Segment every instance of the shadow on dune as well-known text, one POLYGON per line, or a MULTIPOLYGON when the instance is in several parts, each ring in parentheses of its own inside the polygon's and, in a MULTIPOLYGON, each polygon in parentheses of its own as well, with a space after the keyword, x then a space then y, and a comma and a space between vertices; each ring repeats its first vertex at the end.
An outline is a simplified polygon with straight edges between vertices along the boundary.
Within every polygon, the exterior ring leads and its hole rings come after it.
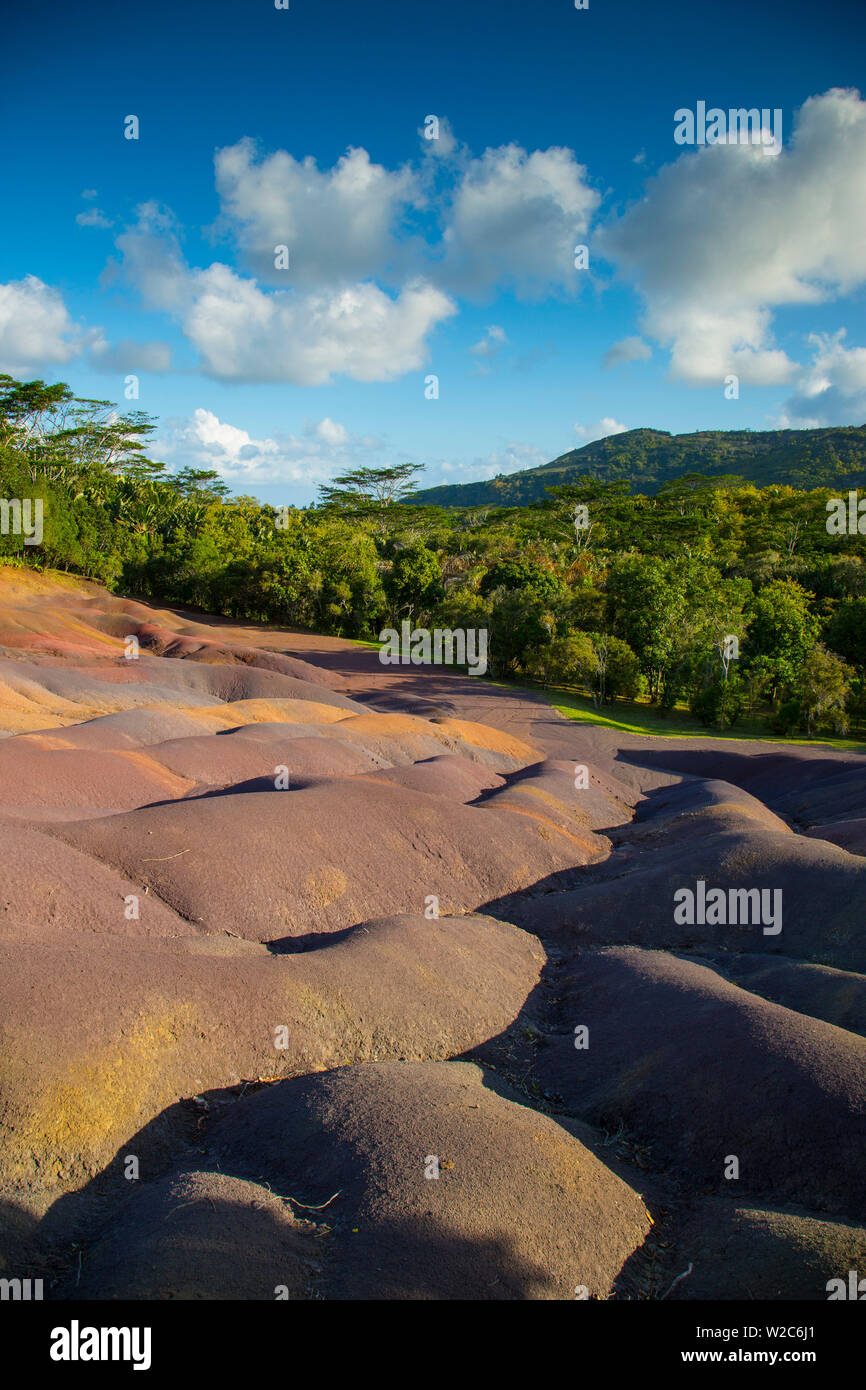
MULTIPOLYGON (((177 1152, 199 1140, 198 1122, 201 1112, 190 1097, 168 1107, 129 1138, 108 1165, 77 1190, 59 1195, 39 1221, 15 1202, 0 1200, 0 1253, 4 1261, 2 1271, 5 1277, 41 1277, 46 1280, 45 1297, 59 1296, 51 1290, 62 1286, 68 1290, 66 1296, 73 1296, 79 1269, 79 1250, 83 1252, 101 1226, 121 1212, 139 1184, 125 1177, 126 1159, 133 1154, 138 1160, 142 1175, 161 1176, 175 1160, 177 1152)), ((221 1090, 199 1098, 210 1104, 228 1093, 221 1090)))
MULTIPOLYGON (((314 1155, 297 1152, 297 1182, 285 1179, 296 1161, 292 1140, 272 1126, 244 1142, 247 1099, 305 1092, 312 1078, 300 1075, 277 1083, 215 1089, 170 1107, 122 1145, 111 1162, 79 1191, 58 1197, 39 1224, 11 1203, 2 1215, 15 1265, 4 1273, 45 1278, 47 1299, 273 1299, 280 1284, 292 1299, 527 1299, 574 1296, 551 1286, 551 1271, 541 1250, 536 1260, 515 1249, 507 1236, 459 1238, 427 1216, 407 1215, 397 1204, 372 1231, 355 1230, 364 1181, 343 1140, 330 1172, 322 1172, 314 1155), (328 1223, 313 1234, 267 1203, 295 1199, 295 1217, 328 1223), (230 1121, 237 1151, 226 1158, 212 1137, 224 1120, 230 1121), (123 1169, 130 1153, 140 1157, 141 1181, 127 1182, 123 1169), (329 1202, 338 1187, 342 1196, 323 1211, 311 1210, 329 1202), (225 1184, 238 1185, 228 1201, 225 1184)), ((713 1179, 694 1143, 702 1121, 670 1112, 671 1086, 649 1083, 647 1114, 621 1108, 631 1093, 579 1085, 560 1062, 571 1054, 571 1013, 585 1006, 579 994, 582 953, 568 960, 553 946, 540 978, 511 1024, 453 1060, 481 1067, 484 1089, 552 1119, 649 1205, 657 1224, 649 1243, 625 1258, 611 1297, 658 1298, 687 1263, 695 1261, 694 1282, 677 1286, 673 1298, 823 1298, 824 1281, 835 1272, 834 1249, 821 1234, 833 1219, 796 1208, 793 1217, 768 1207, 768 1220, 757 1223, 750 1209, 790 1198, 789 1173, 780 1173, 777 1195, 772 1165, 743 1192, 744 1216, 715 1164, 713 1179), (656 1240, 665 1250, 657 1261, 656 1240)), ((609 1055, 615 1071, 630 1069, 630 1058, 682 1054, 682 1027, 676 1009, 662 1010, 652 1039, 626 997, 613 1012, 601 1005, 611 1037, 608 1045, 595 1028, 599 1058, 609 1055)), ((813 1104, 790 1058, 767 1056, 771 1086, 762 1086, 745 1129, 760 1129, 768 1096, 784 1097, 793 1120, 813 1104)), ((706 1042, 711 1056, 718 1041, 721 1071, 728 1072, 724 1049, 739 1044, 737 1028, 725 1042, 713 1024, 706 1042)), ((713 1092, 731 1097, 750 1096, 737 1077, 714 1076, 713 1092)), ((303 949, 333 949, 335 938, 310 935, 301 942, 303 949)), ((675 1065, 688 1072, 696 1055, 690 1046, 675 1065)), ((535 1178, 543 1177, 546 1157, 540 1149, 535 1178)), ((790 1146, 792 1172, 799 1164, 793 1133, 790 1146)), ((489 1162, 503 1158, 494 1144, 489 1162)))
POLYGON ((330 932, 312 932, 297 936, 288 936, 267 941, 263 944, 271 954, 279 955, 304 953, 310 951, 324 951, 352 938, 366 930, 363 922, 350 925, 344 928, 330 932))
POLYGON ((37 1256, 36 1245, 39 1223, 26 1209, 13 1201, 0 1198, 0 1276, 9 1280, 41 1278, 44 1272, 37 1256))
MULTIPOLYGON (((252 1096, 272 1087, 251 1079, 235 1086, 210 1089, 168 1107, 124 1141, 108 1164, 77 1190, 58 1195, 39 1221, 13 1202, 0 1203, 0 1249, 5 1277, 44 1278, 47 1299, 140 1298, 274 1298, 274 1285, 287 1282, 284 1268, 288 1252, 279 1250, 286 1231, 262 1212, 239 1214, 235 1207, 206 1195, 190 1228, 185 1207, 176 1240, 165 1242, 167 1211, 151 1211, 149 1194, 172 1179, 195 1172, 270 1185, 272 1156, 250 1149, 247 1161, 222 1168, 208 1142, 211 1129, 252 1096), (91 1267, 91 1255, 105 1239, 116 1254, 99 1261, 98 1274, 91 1267), (138 1159, 139 1179, 127 1178, 129 1156, 138 1159), (158 1238, 161 1252, 155 1265, 146 1246, 158 1238)), ((399 1220, 397 1213, 375 1244, 393 1273, 383 1279, 368 1255, 355 1263, 345 1251, 345 1268, 326 1297, 454 1298, 524 1298, 550 1271, 519 1259, 504 1241, 455 1240, 423 1223, 399 1220)), ((271 951, 329 951, 364 926, 330 934, 315 934, 270 944, 271 951)), ((292 1197, 315 1206, 333 1194, 309 1181, 291 1189, 292 1197)), ((544 988, 534 987, 519 1018, 533 1016, 544 988)), ((300 1074, 280 1079, 279 1087, 303 1086, 307 1078, 300 1074)), ((492 1073, 484 1083, 505 1096, 507 1085, 492 1073)), ((352 1188, 351 1164, 339 1184, 347 1194, 352 1188)), ((308 1297, 295 1281, 291 1297, 308 1297)))
POLYGON ((784 752, 740 752, 717 747, 688 749, 658 749, 620 747, 616 760, 633 765, 691 776, 724 780, 751 792, 770 805, 792 793, 803 792, 827 780, 850 774, 862 774, 866 787, 866 758, 853 753, 839 753, 831 757, 816 747, 792 748, 784 752))

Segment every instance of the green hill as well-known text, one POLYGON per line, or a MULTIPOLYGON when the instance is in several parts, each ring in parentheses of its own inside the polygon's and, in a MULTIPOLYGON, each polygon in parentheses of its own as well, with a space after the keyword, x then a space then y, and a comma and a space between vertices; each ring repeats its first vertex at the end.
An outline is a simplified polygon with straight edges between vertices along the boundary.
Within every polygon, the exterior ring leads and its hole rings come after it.
POLYGON ((653 429, 637 429, 610 436, 570 451, 547 464, 485 481, 441 486, 417 492, 414 501, 442 506, 524 505, 545 500, 547 487, 573 483, 586 473, 602 481, 629 480, 635 492, 653 494, 665 483, 686 474, 698 473, 713 477, 734 475, 761 486, 782 484, 806 490, 822 486, 844 490, 866 486, 866 425, 798 430, 742 431, 707 431, 677 435, 653 429))

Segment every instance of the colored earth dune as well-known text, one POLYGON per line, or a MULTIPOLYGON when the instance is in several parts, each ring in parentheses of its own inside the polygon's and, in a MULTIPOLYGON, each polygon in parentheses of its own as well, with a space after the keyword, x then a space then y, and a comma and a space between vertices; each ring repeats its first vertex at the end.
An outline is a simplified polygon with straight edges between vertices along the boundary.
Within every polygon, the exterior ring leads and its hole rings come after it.
POLYGON ((533 695, 438 669, 382 667, 374 651, 336 639, 153 609, 75 579, 0 568, 0 1276, 43 1279, 50 1299, 825 1299, 827 1281, 866 1267, 866 757, 827 748, 702 738, 646 739, 567 720, 533 695), (759 921, 675 919, 675 893, 701 883, 725 893, 782 891, 782 930, 768 934, 759 921))

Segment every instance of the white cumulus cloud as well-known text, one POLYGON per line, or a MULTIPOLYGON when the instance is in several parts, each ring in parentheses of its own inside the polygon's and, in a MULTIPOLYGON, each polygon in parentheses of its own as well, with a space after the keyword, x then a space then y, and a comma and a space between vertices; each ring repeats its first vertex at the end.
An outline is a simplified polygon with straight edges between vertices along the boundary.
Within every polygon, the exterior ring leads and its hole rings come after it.
POLYGON ((60 291, 31 274, 21 280, 0 284, 0 368, 12 375, 25 371, 32 365, 66 363, 79 354, 87 339, 82 329, 71 319, 60 291))
POLYGON ((627 431, 628 426, 620 423, 611 417, 604 417, 595 423, 587 426, 578 423, 573 427, 581 445, 627 431))
MULTIPOLYGON (((500 475, 505 475, 539 466, 549 461, 549 456, 534 445, 512 442, 482 457, 454 462, 449 460, 440 462, 438 466, 448 482, 462 482, 485 481, 500 475)), ((436 485, 428 481, 425 486, 436 485)))
POLYGON ((595 243, 636 284, 645 298, 645 333, 670 349, 672 375, 693 384, 719 383, 731 371, 750 383, 768 385, 790 381, 798 368, 773 341, 773 313, 779 306, 817 303, 847 292, 866 281, 866 105, 855 91, 836 89, 808 99, 800 109, 790 143, 772 157, 756 145, 723 143, 687 152, 648 182, 644 198, 600 234, 595 243))
POLYGON ((244 429, 221 419, 212 411, 200 406, 188 418, 169 420, 153 447, 153 452, 176 470, 186 467, 213 469, 235 490, 242 492, 253 486, 281 484, 309 484, 324 480, 360 459, 368 461, 382 449, 381 441, 351 434, 344 425, 327 418, 317 422, 307 421, 301 433, 283 433, 258 439, 244 429))
POLYGON ((523 296, 532 297, 575 286, 574 249, 584 238, 601 197, 586 181, 586 171, 569 149, 556 147, 529 153, 515 143, 495 149, 487 149, 481 157, 465 161, 445 220, 443 272, 449 283, 469 294, 487 294, 497 286, 513 289, 523 296))
POLYGON ((215 158, 216 187, 221 201, 220 227, 233 231, 257 275, 304 286, 344 285, 382 273, 394 258, 403 254, 393 234, 406 208, 419 196, 416 177, 407 166, 391 171, 373 162, 364 148, 352 148, 330 169, 320 170, 313 158, 296 159, 283 149, 261 157, 253 140, 247 138, 218 151, 215 158), (288 247, 289 271, 276 271, 274 264, 276 246, 288 247))
POLYGON ((504 345, 508 343, 508 339, 504 329, 500 326, 495 324, 487 327, 483 337, 469 349, 472 354, 481 358, 490 358, 496 355, 504 345))
POLYGON ((866 424, 866 347, 845 348, 843 341, 846 330, 841 330, 834 335, 812 334, 809 340, 815 350, 812 363, 804 369, 797 381, 794 393, 785 403, 779 425, 784 428, 812 428, 835 425, 866 424))
POLYGON ((79 226, 86 227, 92 226, 102 228, 109 228, 113 225, 113 221, 106 216, 98 207, 93 207, 81 212, 76 215, 76 222, 79 226))
POLYGON ((428 356, 427 338, 437 325, 457 312, 453 300, 424 279, 408 282, 393 296, 371 282, 311 291, 263 289, 256 281, 217 261, 202 270, 186 266, 171 217, 147 204, 139 210, 139 223, 117 239, 124 275, 138 289, 148 307, 167 310, 178 319, 188 340, 199 351, 202 370, 217 379, 251 382, 288 382, 309 386, 326 384, 341 373, 359 381, 388 381, 422 366, 428 356))
MULTIPOLYGON (((453 295, 462 292, 480 299, 497 289, 509 289, 526 298, 576 289, 580 278, 574 267, 574 247, 584 239, 600 199, 571 150, 559 147, 529 152, 513 143, 474 157, 455 138, 443 117, 434 161, 426 149, 415 163, 389 169, 372 161, 366 149, 352 147, 329 169, 280 149, 267 155, 248 137, 216 152, 215 174, 221 209, 214 231, 232 238, 247 271, 219 260, 197 267, 188 264, 181 245, 181 232, 171 212, 151 201, 137 208, 137 222, 115 237, 119 258, 106 268, 104 284, 122 278, 139 292, 146 308, 172 315, 199 355, 200 370, 218 380, 325 385, 340 375, 367 382, 392 380, 426 364, 430 334, 458 311, 453 295)), ((508 339, 495 324, 472 350, 480 372, 508 339)), ((95 210, 79 214, 83 223, 97 222, 95 210)))
POLYGON ((391 380, 420 367, 427 358, 427 334, 457 310, 450 299, 439 290, 421 281, 406 286, 393 298, 371 282, 302 296, 283 291, 265 292, 252 280, 243 278, 224 265, 216 264, 193 275, 193 301, 183 320, 186 335, 200 353, 205 371, 221 380, 286 381, 309 386, 326 384, 338 373, 366 382, 391 380))

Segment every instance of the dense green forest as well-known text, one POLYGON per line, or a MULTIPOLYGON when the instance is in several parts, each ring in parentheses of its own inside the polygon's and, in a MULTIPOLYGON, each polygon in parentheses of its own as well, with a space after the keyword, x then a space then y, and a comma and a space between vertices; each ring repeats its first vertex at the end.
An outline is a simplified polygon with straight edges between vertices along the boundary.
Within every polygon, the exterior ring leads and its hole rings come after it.
POLYGON ((685 473, 697 472, 716 479, 726 477, 762 485, 783 484, 800 489, 825 487, 837 490, 866 486, 866 425, 857 427, 764 431, 709 431, 675 436, 660 430, 638 429, 620 433, 575 449, 542 466, 482 482, 441 486, 418 493, 419 500, 442 506, 521 505, 544 502, 549 487, 570 484, 587 475, 604 482, 627 480, 643 493, 655 494, 664 484, 675 481, 685 473))
POLYGON ((745 714, 757 714, 782 734, 841 734, 866 727, 866 534, 828 531, 827 502, 842 492, 823 486, 809 491, 682 472, 649 494, 632 492, 629 482, 586 477, 556 486, 534 505, 508 508, 489 505, 454 509, 419 504, 413 465, 351 472, 323 489, 317 505, 305 509, 269 507, 250 497, 231 497, 215 473, 187 468, 173 475, 146 455, 154 422, 143 413, 118 413, 108 402, 78 401, 67 387, 0 377, 0 499, 42 500, 44 521, 41 544, 30 546, 11 529, 15 510, 4 506, 0 558, 14 563, 68 570, 143 599, 367 640, 406 619, 420 627, 488 629, 492 675, 585 690, 600 707, 620 697, 645 699, 663 712, 685 703, 706 726, 728 728, 745 714))

